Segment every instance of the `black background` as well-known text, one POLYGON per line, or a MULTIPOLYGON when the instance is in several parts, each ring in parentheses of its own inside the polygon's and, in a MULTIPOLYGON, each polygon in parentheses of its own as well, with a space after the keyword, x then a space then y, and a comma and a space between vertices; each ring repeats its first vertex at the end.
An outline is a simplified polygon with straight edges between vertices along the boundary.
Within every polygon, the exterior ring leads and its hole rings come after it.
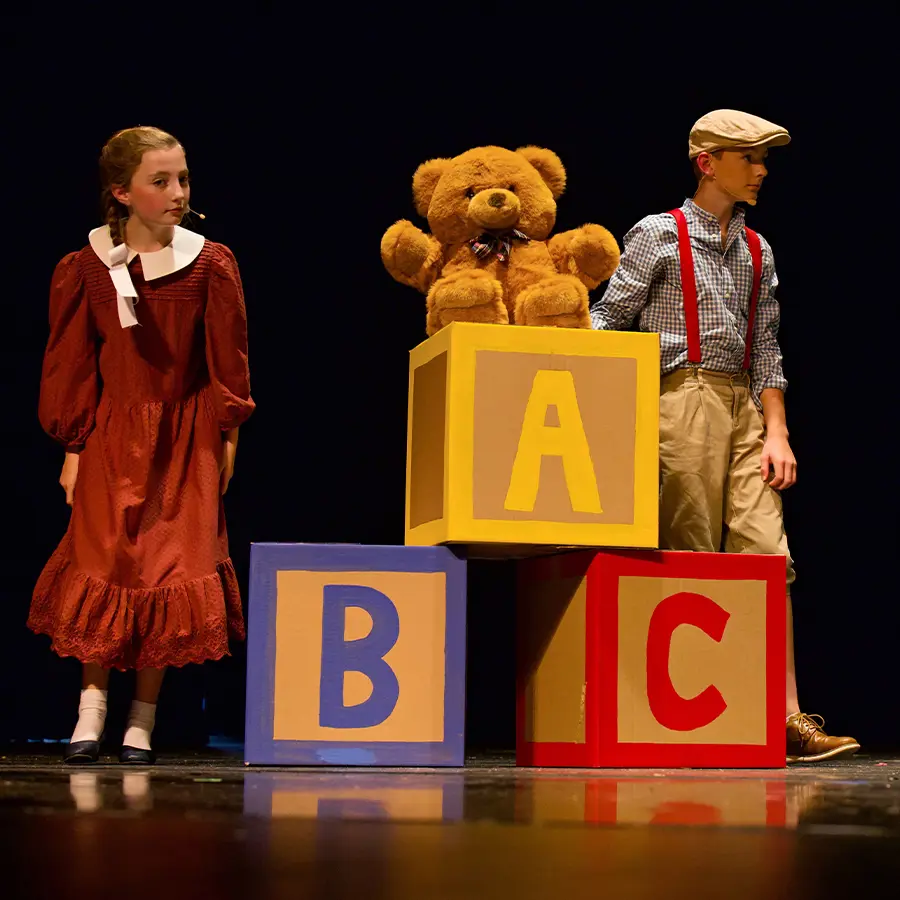
MULTIPOLYGON (((192 204, 209 217, 197 229, 235 250, 248 301, 253 393, 259 408, 242 432, 236 472, 226 503, 233 559, 245 590, 251 541, 403 543, 407 352, 424 337, 424 299, 385 274, 378 253, 380 235, 396 218, 412 217, 411 176, 421 161, 483 144, 548 146, 562 156, 570 183, 559 204, 558 230, 598 221, 620 238, 642 216, 677 206, 694 187, 685 149, 691 122, 717 106, 745 109, 788 127, 794 143, 771 154, 770 177, 748 220, 774 247, 780 282, 789 428, 799 464, 799 484, 785 496, 786 524, 799 575, 794 594, 801 701, 805 711, 824 713, 832 733, 852 733, 867 745, 900 745, 896 705, 895 442, 896 277, 880 241, 892 242, 892 150, 889 82, 873 68, 887 17, 859 5, 840 19, 804 10, 789 19, 775 7, 639 9, 613 14, 599 6, 459 5, 429 16, 424 8, 320 11, 181 12, 160 6, 55 18, 8 17, 2 39, 4 236, 2 475, 5 529, 0 586, 0 737, 67 737, 74 721, 79 665, 56 657, 24 627, 33 584, 66 526, 67 508, 57 481, 63 453, 39 430, 36 413, 50 274, 59 257, 82 246, 99 220, 96 158, 105 139, 119 127, 153 123, 175 134, 187 149, 193 180, 192 204)), ((472 565, 469 595, 469 741, 472 748, 513 746, 512 566, 502 562, 472 565)), ((185 743, 213 733, 241 737, 245 649, 226 661, 169 673, 161 702, 159 738, 185 743)), ((129 702, 122 675, 112 684, 115 705, 129 702)))

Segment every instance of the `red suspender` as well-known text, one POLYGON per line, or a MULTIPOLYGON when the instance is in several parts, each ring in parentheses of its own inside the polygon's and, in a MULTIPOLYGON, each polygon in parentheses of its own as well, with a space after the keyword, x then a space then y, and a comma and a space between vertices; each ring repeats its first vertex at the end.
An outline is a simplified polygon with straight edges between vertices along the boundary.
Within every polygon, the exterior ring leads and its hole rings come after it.
MULTIPOLYGON (((702 362, 696 282, 692 252, 686 219, 681 209, 675 209, 668 213, 675 218, 678 230, 680 267, 685 318, 688 346, 688 364, 700 366, 702 362)), ((748 316, 748 329, 745 341, 745 351, 742 369, 749 370, 756 309, 761 285, 762 267, 761 243, 758 234, 748 228, 744 228, 751 257, 754 276, 748 316)))
POLYGON ((684 310, 688 347, 688 363, 700 366, 702 359, 700 341, 699 320, 695 273, 687 222, 682 209, 676 209, 669 213, 675 218, 678 228, 680 265, 684 310))
POLYGON ((762 262, 761 243, 758 234, 745 226, 745 232, 753 266, 754 277, 748 316, 748 327, 743 364, 743 370, 749 370, 750 364, 755 316, 761 283, 762 269, 762 262))

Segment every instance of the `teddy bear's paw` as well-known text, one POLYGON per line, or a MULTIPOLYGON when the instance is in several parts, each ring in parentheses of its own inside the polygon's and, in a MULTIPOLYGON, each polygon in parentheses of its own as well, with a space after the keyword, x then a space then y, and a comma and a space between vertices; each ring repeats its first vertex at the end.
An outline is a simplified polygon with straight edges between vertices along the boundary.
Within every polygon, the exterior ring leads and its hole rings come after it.
POLYGON ((442 277, 429 291, 427 302, 428 313, 426 329, 429 336, 451 322, 457 321, 490 324, 509 324, 508 312, 503 300, 503 286, 487 272, 479 270, 467 270, 442 277))
POLYGON ((381 242, 381 254, 385 267, 394 277, 405 282, 416 277, 439 250, 437 243, 409 221, 401 220, 389 228, 384 235, 381 242))
POLYGON ((616 240, 608 230, 599 225, 587 224, 580 228, 555 235, 548 244, 551 256, 559 273, 575 275, 589 289, 595 288, 611 276, 619 264, 620 252, 616 240))
POLYGON ((600 283, 610 278, 618 266, 620 258, 620 251, 614 236, 605 228, 599 225, 589 224, 577 230, 570 245, 572 257, 579 270, 595 282, 600 283))
POLYGON ((522 291, 517 298, 515 312, 515 323, 519 325, 567 327, 572 328, 590 328, 589 302, 587 289, 576 277, 566 275, 550 276, 522 291))

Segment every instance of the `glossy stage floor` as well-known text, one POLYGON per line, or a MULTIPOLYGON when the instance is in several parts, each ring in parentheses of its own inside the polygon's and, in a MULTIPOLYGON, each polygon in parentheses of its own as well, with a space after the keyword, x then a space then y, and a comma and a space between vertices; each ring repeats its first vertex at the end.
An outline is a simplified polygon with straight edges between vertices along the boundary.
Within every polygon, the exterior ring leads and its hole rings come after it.
POLYGON ((6 897, 117 898, 304 898, 575 898, 788 898, 897 896, 900 873, 900 757, 867 755, 852 761, 774 771, 519 770, 505 757, 472 759, 464 770, 247 769, 235 748, 189 756, 163 756, 154 769, 125 769, 107 757, 99 767, 65 768, 39 744, 41 752, 7 753, 0 761, 0 852, 6 897))

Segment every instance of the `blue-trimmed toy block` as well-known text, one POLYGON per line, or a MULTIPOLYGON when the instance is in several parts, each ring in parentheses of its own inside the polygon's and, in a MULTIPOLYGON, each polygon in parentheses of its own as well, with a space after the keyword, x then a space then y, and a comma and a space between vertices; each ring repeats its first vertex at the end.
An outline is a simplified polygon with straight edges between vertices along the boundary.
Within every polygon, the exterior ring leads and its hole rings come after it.
POLYGON ((265 765, 460 766, 464 765, 466 563, 445 547, 420 547, 264 543, 251 546, 245 763, 265 765))

